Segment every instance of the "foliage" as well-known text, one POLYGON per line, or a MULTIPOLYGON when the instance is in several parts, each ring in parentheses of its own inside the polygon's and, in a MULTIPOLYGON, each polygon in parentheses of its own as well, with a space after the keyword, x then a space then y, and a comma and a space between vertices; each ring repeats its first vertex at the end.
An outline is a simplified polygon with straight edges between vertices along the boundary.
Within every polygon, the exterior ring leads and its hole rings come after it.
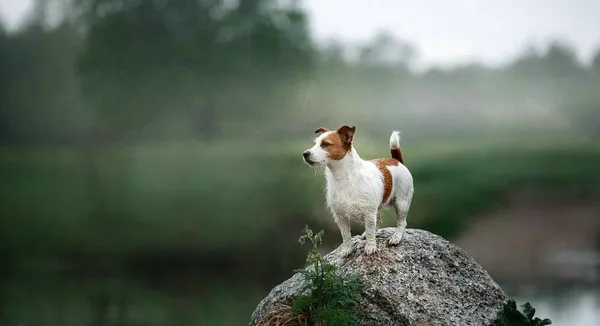
MULTIPOLYGON (((163 144, 127 146, 98 157, 96 163, 102 175, 101 184, 106 193, 106 215, 97 225, 91 216, 96 199, 89 191, 85 165, 80 151, 67 149, 37 150, 4 149, 0 154, 0 196, 5 215, 0 233, 3 246, 20 252, 33 250, 38 244, 48 251, 63 253, 75 248, 83 254, 132 255, 149 253, 157 247, 186 252, 204 253, 205 248, 221 253, 269 250, 269 254, 260 257, 292 255, 290 260, 277 262, 277 266, 286 274, 305 256, 299 247, 287 242, 292 228, 300 228, 323 214, 322 177, 314 175, 297 160, 302 147, 272 149, 250 147, 241 150, 236 144, 218 143, 212 144, 171 142, 163 144), (286 246, 262 246, 260 239, 272 238, 275 233, 280 238, 271 240, 286 246), (243 174, 230 172, 239 168, 239 160, 244 160, 243 174), (244 238, 234 232, 237 228, 244 228, 244 238), (126 171, 121 168, 126 159, 130 165, 126 171), (101 241, 110 237, 110 242, 101 241)), ((511 143, 503 149, 492 143, 476 143, 472 148, 463 148, 457 144, 449 145, 405 146, 411 158, 410 167, 420 191, 411 207, 413 228, 422 228, 452 239, 480 213, 502 204, 504 195, 517 189, 570 192, 579 197, 595 192, 600 182, 600 153, 595 145, 555 144, 549 149, 538 143, 523 145, 511 143)), ((367 157, 375 157, 383 146, 375 144, 361 152, 367 157)), ((391 225, 396 217, 391 214, 384 214, 384 223, 391 225)), ((333 243, 326 237, 324 243, 333 243)), ((324 223, 319 217, 315 222, 324 223)))
POLYGON ((550 43, 546 50, 532 49, 501 68, 470 65, 445 69, 432 69, 422 74, 413 73, 408 66, 418 58, 412 42, 400 39, 384 31, 356 46, 340 42, 321 49, 309 33, 309 15, 301 6, 270 0, 226 1, 165 0, 161 1, 114 0, 36 0, 29 22, 16 31, 0 31, 0 140, 10 144, 19 142, 78 143, 90 127, 102 128, 97 131, 117 138, 155 140, 228 136, 291 138, 314 128, 315 121, 328 126, 342 111, 345 119, 361 121, 361 131, 383 137, 393 128, 402 128, 412 138, 466 135, 477 137, 495 132, 503 138, 514 128, 530 135, 539 131, 545 137, 561 132, 572 135, 598 138, 600 109, 597 89, 600 82, 600 52, 596 51, 591 67, 581 64, 569 43, 550 43), (358 60, 350 61, 351 53, 358 54, 358 60), (62 12, 43 13, 51 8, 62 12), (50 16, 59 20, 50 25, 50 16))
POLYGON ((600 183, 600 176, 595 166, 600 163, 600 155, 595 146, 562 145, 554 144, 549 146, 541 144, 517 145, 513 143, 488 146, 482 143, 477 143, 474 148, 450 149, 442 147, 438 151, 445 152, 444 159, 435 159, 436 155, 415 155, 415 162, 411 164, 411 172, 419 186, 419 196, 414 199, 410 209, 418 219, 413 219, 413 227, 422 228, 449 238, 455 238, 481 213, 493 210, 503 206, 515 190, 553 193, 557 192, 568 193, 572 196, 583 198, 596 192, 600 183), (488 150, 476 149, 487 146, 488 150), (552 166, 543 162, 553 162, 552 166))
POLYGON ((497 326, 543 326, 552 324, 551 319, 546 319, 534 318, 535 310, 529 302, 525 303, 518 310, 515 300, 510 299, 504 304, 503 309, 498 312, 494 325, 497 326))
POLYGON ((280 83, 291 72, 308 69, 312 61, 305 14, 297 8, 279 8, 271 4, 269 0, 250 0, 234 5, 227 1, 172 0, 160 1, 114 0, 77 0, 82 12, 81 23, 87 27, 87 36, 77 64, 82 77, 85 94, 95 107, 98 122, 111 131, 138 126, 142 123, 167 118, 168 108, 177 107, 189 116, 202 134, 209 136, 215 132, 218 116, 234 116, 228 112, 239 105, 254 114, 263 109, 278 89, 272 82, 280 83), (240 97, 237 88, 249 90, 264 96, 253 97, 251 102, 222 105, 225 98, 240 97), (122 110, 124 106, 135 109, 122 110))
POLYGON ((305 284, 302 290, 304 294, 297 297, 294 301, 292 307, 294 311, 303 313, 310 317, 312 325, 345 326, 358 325, 358 321, 352 310, 359 300, 362 281, 358 275, 343 276, 338 272, 337 267, 322 257, 318 250, 318 246, 322 241, 323 230, 315 235, 306 225, 304 233, 298 240, 302 245, 308 240, 312 246, 306 261, 306 269, 297 270, 304 276, 305 284))

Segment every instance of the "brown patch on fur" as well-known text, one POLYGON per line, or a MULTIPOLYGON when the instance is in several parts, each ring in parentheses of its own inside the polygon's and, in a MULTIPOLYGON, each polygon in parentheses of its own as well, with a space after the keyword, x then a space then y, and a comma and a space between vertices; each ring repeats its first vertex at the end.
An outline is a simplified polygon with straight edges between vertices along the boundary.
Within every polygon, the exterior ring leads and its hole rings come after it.
POLYGON ((337 131, 331 133, 323 138, 320 145, 323 149, 329 153, 330 159, 336 160, 340 160, 345 157, 348 151, 350 151, 351 147, 346 145, 337 131))
POLYGON ((393 181, 391 173, 387 167, 390 166, 398 166, 399 160, 392 158, 383 158, 381 159, 375 159, 370 161, 376 164, 378 168, 381 172, 383 176, 384 191, 382 199, 382 204, 386 202, 390 197, 393 185, 393 181))
POLYGON ((405 160, 404 162, 403 154, 400 148, 392 148, 390 149, 392 158, 397 160, 404 165, 405 165, 405 160))
POLYGON ((319 127, 321 128, 316 129, 314 133, 321 133, 329 131, 327 128, 319 127))

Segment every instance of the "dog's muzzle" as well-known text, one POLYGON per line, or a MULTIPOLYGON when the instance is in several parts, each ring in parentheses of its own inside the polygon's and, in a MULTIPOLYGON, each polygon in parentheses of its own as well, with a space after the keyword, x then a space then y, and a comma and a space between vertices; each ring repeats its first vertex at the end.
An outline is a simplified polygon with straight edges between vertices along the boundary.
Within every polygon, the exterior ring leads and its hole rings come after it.
POLYGON ((315 163, 311 160, 310 159, 310 153, 311 155, 310 151, 306 150, 308 151, 303 152, 303 158, 306 163, 310 165, 312 165, 315 163))

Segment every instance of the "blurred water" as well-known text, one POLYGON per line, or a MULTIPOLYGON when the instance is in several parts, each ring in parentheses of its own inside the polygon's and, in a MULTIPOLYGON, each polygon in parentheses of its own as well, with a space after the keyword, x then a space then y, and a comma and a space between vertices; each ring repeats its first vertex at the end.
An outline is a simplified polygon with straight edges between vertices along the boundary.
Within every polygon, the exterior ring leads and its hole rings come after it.
POLYGON ((542 319, 547 318, 551 319, 553 325, 585 326, 600 326, 600 264, 598 264, 598 252, 592 251, 571 250, 556 252, 546 258, 542 263, 543 276, 524 273, 520 276, 531 277, 527 280, 506 280, 500 283, 508 295, 515 299, 519 306, 527 302, 531 303, 536 310, 535 316, 542 319))
MULTIPOLYGON (((207 280, 198 279, 194 280, 186 279, 188 291, 159 290, 154 286, 147 284, 143 285, 130 279, 90 279, 82 280, 50 278, 22 279, 13 283, 0 308, 0 326, 21 325, 35 326, 54 325, 119 325, 123 326, 136 325, 158 326, 177 325, 213 325, 217 326, 242 325, 247 323, 253 310, 269 289, 252 289, 230 284, 223 284, 208 288, 204 286, 197 287, 193 284, 207 280)), ((551 287, 537 283, 538 285, 514 287, 501 284, 507 293, 516 300, 519 306, 529 301, 536 309, 535 317, 552 319, 553 325, 578 326, 600 326, 600 285, 584 286, 576 286, 571 283, 551 287)))
POLYGON ((563 326, 596 326, 600 325, 600 291, 596 288, 591 289, 579 289, 566 293, 554 296, 552 295, 520 295, 514 297, 519 305, 529 301, 536 309, 536 316, 540 318, 548 318, 552 320, 552 325, 563 326))

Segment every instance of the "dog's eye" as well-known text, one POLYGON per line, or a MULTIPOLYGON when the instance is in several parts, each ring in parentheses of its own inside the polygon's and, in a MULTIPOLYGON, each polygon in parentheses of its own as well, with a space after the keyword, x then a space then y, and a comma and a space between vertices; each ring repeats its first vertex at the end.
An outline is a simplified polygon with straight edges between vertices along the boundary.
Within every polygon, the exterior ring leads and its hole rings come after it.
POLYGON ((330 143, 324 142, 322 144, 321 142, 321 147, 327 147, 331 145, 330 143))

